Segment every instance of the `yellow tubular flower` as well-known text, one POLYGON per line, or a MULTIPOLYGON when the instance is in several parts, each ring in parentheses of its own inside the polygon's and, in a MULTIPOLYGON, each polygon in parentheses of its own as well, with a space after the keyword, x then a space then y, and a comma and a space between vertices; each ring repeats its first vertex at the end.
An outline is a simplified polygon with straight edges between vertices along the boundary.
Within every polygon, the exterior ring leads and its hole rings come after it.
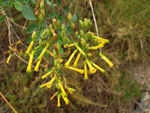
POLYGON ((105 70, 100 67, 91 61, 90 62, 92 65, 103 73, 105 73, 105 70))
POLYGON ((65 66, 69 66, 70 63, 74 56, 78 50, 76 49, 71 55, 68 60, 65 64, 65 66))
POLYGON ((34 71, 38 72, 39 66, 41 62, 42 59, 38 61, 35 68, 34 67, 34 71))
POLYGON ((90 70, 90 73, 95 73, 96 71, 96 69, 92 66, 88 60, 86 60, 87 63, 90 70))
POLYGON ((84 70, 72 67, 68 66, 70 67, 65 66, 65 68, 69 68, 68 69, 76 71, 82 74, 84 73, 84 70))
POLYGON ((72 43, 74 44, 71 44, 67 45, 69 44, 64 45, 64 48, 66 48, 74 46, 76 44, 72 43))
POLYGON ((59 93, 57 92, 50 98, 50 100, 54 100, 52 99, 59 93))
POLYGON ((59 93, 57 97, 58 101, 58 107, 60 107, 61 106, 60 101, 61 95, 59 93))
POLYGON ((52 70, 41 77, 41 79, 44 79, 54 71, 54 69, 52 69, 52 70))
POLYGON ((84 60, 84 79, 88 79, 87 70, 86 60, 85 62, 84 60))
POLYGON ((76 90, 67 86, 68 91, 72 94, 74 90, 75 92, 76 90))
POLYGON ((44 54, 49 46, 49 44, 47 44, 45 48, 43 50, 38 58, 38 60, 41 60, 44 54))
POLYGON ((111 61, 105 56, 101 53, 98 54, 102 57, 100 58, 102 58, 108 63, 110 67, 113 67, 113 65, 111 61))
POLYGON ((67 96, 67 95, 62 85, 60 79, 58 83, 58 84, 61 90, 63 95, 66 96, 67 96))
POLYGON ((48 53, 53 57, 54 57, 54 54, 48 50, 45 51, 48 53))
POLYGON ((105 46, 102 44, 97 45, 99 46, 89 47, 87 48, 89 49, 98 50, 96 49, 100 48, 105 46))
POLYGON ((31 67, 33 59, 34 51, 31 52, 33 53, 31 53, 29 61, 28 66, 26 71, 29 72, 31 72, 31 67))
POLYGON ((77 67, 77 64, 81 55, 81 53, 79 53, 73 65, 75 67, 77 67))
POLYGON ((86 55, 83 51, 78 45, 76 42, 74 43, 76 47, 80 52, 83 56, 87 56, 86 55))
POLYGON ((13 54, 10 54, 6 62, 8 65, 10 60, 10 59, 12 55, 13 54))
POLYGON ((68 98, 64 95, 62 93, 62 96, 67 106, 69 103, 69 102, 68 98))
POLYGON ((35 41, 32 41, 29 46, 26 52, 26 54, 29 54, 33 46, 34 42, 35 41))
POLYGON ((40 89, 41 88, 45 86, 47 86, 47 88, 50 88, 53 82, 55 81, 56 77, 55 75, 50 81, 44 84, 40 85, 40 89))
POLYGON ((101 42, 109 43, 109 40, 95 36, 91 36, 97 39, 101 42))

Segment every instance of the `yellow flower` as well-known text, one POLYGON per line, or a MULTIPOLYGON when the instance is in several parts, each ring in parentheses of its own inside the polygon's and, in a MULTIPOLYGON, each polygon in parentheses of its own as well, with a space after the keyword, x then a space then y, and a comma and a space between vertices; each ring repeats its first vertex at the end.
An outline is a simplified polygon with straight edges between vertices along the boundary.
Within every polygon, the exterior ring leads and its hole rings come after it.
POLYGON ((54 71, 54 69, 52 69, 52 70, 41 77, 41 79, 44 79, 54 71))
POLYGON ((41 88, 45 86, 47 86, 47 88, 50 88, 53 82, 55 81, 56 77, 55 75, 50 81, 44 84, 40 85, 40 89, 41 88))
POLYGON ((95 73, 96 71, 96 69, 92 66, 88 60, 86 60, 87 63, 90 70, 90 73, 95 73))
POLYGON ((67 96, 66 96, 62 94, 62 96, 67 106, 69 104, 69 100, 68 100, 67 96))
POLYGON ((60 80, 59 79, 58 84, 61 90, 63 95, 66 96, 67 96, 67 95, 62 85, 60 80))
POLYGON ((67 45, 69 44, 64 45, 64 48, 66 48, 74 46, 76 44, 72 43, 74 44, 71 44, 67 45))
POLYGON ((68 60, 65 64, 65 66, 69 66, 70 63, 74 56, 78 50, 75 50, 71 55, 68 60))
POLYGON ((101 42, 104 43, 102 42, 109 43, 109 40, 95 36, 91 36, 97 39, 101 42))
POLYGON ((77 64, 81 55, 81 53, 79 53, 73 65, 75 67, 77 67, 77 64))
POLYGON ((60 101, 61 95, 59 93, 57 97, 58 101, 58 107, 60 107, 61 106, 60 101))
POLYGON ((76 42, 74 43, 76 47, 80 52, 82 55, 86 57, 86 55, 83 51, 78 45, 76 42))
POLYGON ((29 61, 28 66, 26 71, 29 72, 31 72, 31 67, 33 59, 34 51, 31 52, 33 53, 31 53, 29 61))
POLYGON ((105 56, 101 53, 98 54, 101 56, 102 60, 103 59, 108 63, 110 67, 113 67, 113 65, 111 61, 105 56))
POLYGON ((41 60, 44 54, 49 46, 49 45, 48 43, 41 53, 38 58, 38 60, 41 60))
POLYGON ((68 91, 72 94, 74 90, 75 92, 76 90, 67 86, 68 91))
POLYGON ((38 72, 39 66, 41 62, 42 59, 38 61, 35 68, 34 67, 34 71, 38 72))
POLYGON ((13 54, 10 54, 6 62, 8 65, 10 60, 10 59, 12 55, 13 54))
POLYGON ((70 67, 65 66, 65 68, 69 68, 68 69, 76 71, 82 74, 84 73, 84 70, 72 67, 68 66, 70 67))
POLYGON ((84 60, 84 79, 88 79, 87 70, 86 60, 85 62, 84 60))
POLYGON ((57 92, 50 98, 50 100, 54 100, 52 99, 59 93, 57 92))
POLYGON ((94 67, 98 69, 103 73, 105 73, 105 70, 100 67, 91 61, 90 62, 94 67))
POLYGON ((100 48, 105 46, 102 44, 97 45, 99 46, 89 47, 87 48, 89 49, 98 50, 96 49, 100 48))
POLYGON ((34 42, 35 41, 32 41, 29 46, 26 52, 26 55, 29 54, 33 46, 34 42))

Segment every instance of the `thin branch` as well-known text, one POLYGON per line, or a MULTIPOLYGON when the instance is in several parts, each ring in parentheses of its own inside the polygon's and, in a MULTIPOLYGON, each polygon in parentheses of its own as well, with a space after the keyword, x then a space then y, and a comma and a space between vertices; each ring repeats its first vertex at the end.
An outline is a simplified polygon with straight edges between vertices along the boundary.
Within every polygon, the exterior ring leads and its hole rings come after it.
POLYGON ((17 113, 15 109, 13 107, 7 100, 1 92, 0 93, 0 94, 3 99, 9 106, 13 111, 15 113, 17 113))
MULTIPOLYGON (((96 35, 99 37, 98 29, 97 25, 97 21, 96 20, 94 11, 93 6, 91 0, 89 0, 89 2, 91 9, 92 13, 95 26, 96 31, 96 35)), ((101 52, 102 52, 100 47, 99 50, 101 52)))

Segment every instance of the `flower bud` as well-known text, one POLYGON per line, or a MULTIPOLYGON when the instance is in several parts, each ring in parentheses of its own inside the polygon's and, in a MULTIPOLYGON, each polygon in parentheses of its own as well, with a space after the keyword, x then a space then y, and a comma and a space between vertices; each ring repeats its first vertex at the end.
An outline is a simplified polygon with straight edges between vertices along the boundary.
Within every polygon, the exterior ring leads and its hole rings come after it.
POLYGON ((42 44, 42 39, 39 39, 39 45, 41 48, 42 44))
POLYGON ((72 17, 71 13, 68 13, 68 19, 71 24, 72 17))
POLYGON ((77 32, 75 32, 75 37, 78 38, 79 33, 77 32))
POLYGON ((84 47, 86 44, 86 40, 83 38, 81 38, 81 45, 84 47))
POLYGON ((85 28, 88 28, 88 21, 86 17, 84 20, 84 24, 85 28))
POLYGON ((65 27, 63 23, 61 26, 61 30, 64 31, 65 31, 65 27))
POLYGON ((40 0, 37 0, 37 6, 40 6, 40 0))
POLYGON ((31 37, 33 42, 34 41, 35 41, 37 37, 36 32, 34 30, 31 37))
POLYGON ((44 30, 46 31, 46 34, 50 37, 51 37, 51 33, 49 29, 44 30))
POLYGON ((56 25, 57 23, 57 21, 54 17, 53 21, 53 25, 56 25))
POLYGON ((43 9, 41 9, 41 13, 44 18, 45 16, 45 10, 43 9))
POLYGON ((90 19, 88 19, 88 24, 90 28, 92 24, 90 20, 90 19))
POLYGON ((41 13, 38 17, 38 23, 41 24, 43 20, 43 17, 41 13))
POLYGON ((82 20, 79 20, 79 23, 82 28, 84 28, 84 25, 82 20))
POLYGON ((83 39, 85 35, 83 31, 83 30, 80 30, 80 35, 83 39))
POLYGON ((42 38, 43 40, 46 34, 46 30, 44 30, 42 34, 42 38))
POLYGON ((66 39, 68 44, 70 44, 70 39, 67 37, 66 39))
POLYGON ((44 9, 44 0, 42 0, 40 3, 40 8, 43 9, 44 9))
POLYGON ((60 28, 61 23, 59 22, 61 21, 57 21, 56 25, 58 29, 59 28, 60 28))
POLYGON ((38 8, 35 12, 35 15, 38 16, 39 16, 39 10, 38 8))
POLYGON ((71 24, 71 28, 74 30, 75 29, 75 25, 73 21, 71 24))

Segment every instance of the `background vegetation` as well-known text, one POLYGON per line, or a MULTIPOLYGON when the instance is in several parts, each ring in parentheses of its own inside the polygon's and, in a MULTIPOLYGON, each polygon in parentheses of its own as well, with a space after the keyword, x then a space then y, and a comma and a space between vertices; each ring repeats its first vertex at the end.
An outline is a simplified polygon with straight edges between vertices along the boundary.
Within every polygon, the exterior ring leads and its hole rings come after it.
MULTIPOLYGON (((112 69, 108 68, 106 64, 100 61, 100 58, 97 56, 94 57, 96 62, 98 62, 100 66, 107 68, 106 74, 102 74, 98 72, 94 75, 90 75, 88 80, 85 81, 82 76, 74 72, 70 71, 65 72, 69 77, 70 83, 73 87, 77 89, 77 92, 69 96, 71 101, 71 102, 67 107, 64 103, 61 108, 57 108, 57 98, 50 102, 51 95, 55 92, 53 88, 49 90, 45 89, 38 89, 41 82, 40 78, 43 73, 26 74, 26 64, 18 59, 14 57, 8 66, 4 61, 8 56, 2 53, 8 50, 8 38, 7 34, 8 32, 5 23, 0 23, 1 32, 0 37, 0 89, 5 96, 16 110, 20 113, 89 113, 101 113, 99 112, 109 113, 124 112, 129 113, 134 111, 135 103, 141 96, 142 90, 142 86, 138 83, 132 79, 132 76, 128 76, 131 74, 126 70, 126 67, 134 66, 134 62, 149 62, 150 46, 149 47, 150 41, 150 30, 150 24, 148 20, 150 20, 150 14, 149 16, 150 8, 150 1, 148 0, 94 0, 92 1, 97 21, 100 36, 110 40, 110 43, 106 45, 102 51, 105 55, 109 57, 115 65, 112 69)), ((90 6, 87 0, 75 0, 76 5, 78 9, 80 16, 88 18, 93 19, 91 11, 90 6)), ((14 21, 23 26, 26 21, 18 11, 12 9, 10 14, 9 8, 5 9, 14 19, 14 21)), ((26 42, 28 35, 27 36, 24 29, 24 31, 12 24, 12 28, 11 29, 15 38, 16 34, 20 37, 23 42, 26 42)), ((11 112, 11 111, 7 104, 0 98, 0 109, 6 112, 11 112)), ((62 4, 64 9, 70 1, 62 0, 62 4)), ((93 22, 92 30, 96 29, 93 22)), ((73 4, 71 4, 69 9, 73 9, 73 4)))

